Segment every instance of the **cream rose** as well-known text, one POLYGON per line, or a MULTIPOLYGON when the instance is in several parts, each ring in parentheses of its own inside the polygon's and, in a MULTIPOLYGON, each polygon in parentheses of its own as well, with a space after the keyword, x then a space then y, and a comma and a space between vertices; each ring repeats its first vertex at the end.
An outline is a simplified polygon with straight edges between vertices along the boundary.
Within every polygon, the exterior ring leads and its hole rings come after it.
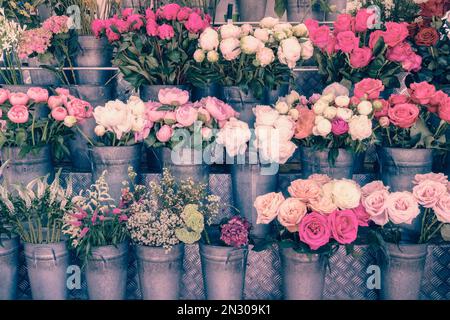
POLYGON ((292 30, 295 36, 300 38, 309 36, 308 35, 308 29, 305 24, 301 23, 301 24, 296 25, 292 27, 292 30))
POLYGON ((332 194, 333 200, 337 207, 342 210, 355 208, 359 206, 361 197, 361 191, 359 186, 352 180, 344 179, 334 181, 331 194, 332 194))
POLYGON ((277 216, 279 208, 285 199, 281 193, 277 193, 273 192, 263 195, 259 196, 255 199, 254 206, 257 212, 257 224, 269 224, 277 216))
POLYGON ((389 196, 389 192, 384 189, 377 189, 372 192, 362 199, 362 204, 366 211, 370 216, 372 221, 378 225, 383 226, 389 221, 389 218, 386 209, 386 203, 389 196))
POLYGON ((290 37, 281 41, 278 50, 277 54, 279 59, 282 64, 286 64, 291 69, 295 67, 298 60, 300 59, 301 55, 302 48, 298 40, 294 37, 290 37))
POLYGON ((419 205, 417 201, 414 197, 412 193, 404 191, 406 192, 397 192, 391 193, 387 199, 386 204, 386 209, 390 220, 395 224, 400 224, 402 223, 411 224, 414 219, 418 216, 420 212, 419 205))
POLYGON ((309 205, 310 209, 314 211, 322 214, 327 215, 333 212, 338 209, 336 205, 334 204, 333 199, 329 196, 325 194, 323 196, 318 199, 314 199, 310 201, 309 205))
POLYGON ((305 204, 299 199, 295 198, 289 198, 282 202, 278 211, 278 220, 280 224, 287 228, 288 231, 293 233, 298 231, 298 225, 307 212, 307 208, 305 204))
POLYGON ((304 60, 306 60, 310 59, 313 55, 314 51, 314 47, 311 41, 309 40, 306 41, 301 43, 301 49, 302 47, 301 54, 301 58, 304 60))
POLYGON ((319 200, 323 195, 322 189, 318 183, 311 180, 299 179, 292 182, 288 189, 289 194, 293 197, 299 199, 307 204, 313 200, 319 200))

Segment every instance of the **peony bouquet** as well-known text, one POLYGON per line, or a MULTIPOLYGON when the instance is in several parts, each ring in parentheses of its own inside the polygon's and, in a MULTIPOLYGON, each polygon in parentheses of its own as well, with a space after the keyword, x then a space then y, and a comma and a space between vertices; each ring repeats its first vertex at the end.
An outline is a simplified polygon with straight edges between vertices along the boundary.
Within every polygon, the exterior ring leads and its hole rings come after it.
POLYGON ((106 20, 94 20, 92 24, 93 33, 98 37, 105 36, 116 49, 113 62, 120 70, 124 76, 136 89, 143 85, 169 85, 186 83, 187 73, 193 60, 193 54, 195 50, 199 34, 210 25, 210 17, 204 14, 198 9, 192 9, 188 7, 182 7, 175 3, 171 3, 158 8, 155 13, 152 9, 147 9, 144 15, 134 13, 132 9, 124 9, 120 15, 106 20))
POLYGON ((136 96, 131 96, 126 104, 119 100, 109 101, 103 106, 96 107, 93 112, 93 116, 97 124, 94 130, 96 137, 95 141, 90 141, 91 144, 95 144, 99 146, 126 146, 135 144, 141 142, 147 138, 153 125, 146 117, 147 110, 147 106, 141 99, 136 96))
POLYGON ((413 181, 414 186, 412 192, 408 191, 398 192, 389 192, 389 187, 383 185, 382 181, 374 181, 362 187, 362 205, 375 225, 375 231, 381 234, 385 241, 397 243, 402 240, 399 225, 404 224, 408 225, 412 224, 415 219, 421 219, 420 228, 420 232, 414 240, 418 243, 426 243, 433 239, 442 228, 446 224, 450 223, 450 185, 447 176, 441 173, 430 173, 426 174, 417 174, 413 181))
MULTIPOLYGON (((74 98, 69 98, 68 92, 64 89, 56 89, 58 95, 49 97, 49 92, 45 89, 37 87, 32 87, 26 93, 12 93, 4 89, 0 89, 0 148, 5 147, 17 147, 21 148, 20 155, 26 155, 27 153, 35 151, 47 144, 51 144, 53 149, 54 156, 58 159, 62 158, 68 151, 64 143, 64 137, 70 133, 69 127, 73 125, 73 116, 70 115, 68 110, 73 110, 72 106, 76 104, 74 98), (48 107, 52 110, 49 116, 42 117, 41 112, 48 107)), ((87 106, 87 103, 77 99, 81 103, 87 106)))
POLYGON ((409 34, 407 23, 390 22, 382 23, 378 21, 376 12, 369 8, 358 10, 354 16, 350 14, 339 14, 334 24, 333 31, 326 25, 319 26, 318 22, 310 19, 305 22, 308 27, 310 38, 316 48, 315 55, 321 73, 325 76, 327 83, 343 81, 349 87, 365 78, 380 79, 386 88, 397 88, 401 86, 397 76, 401 71, 417 71, 421 69, 422 58, 414 52, 411 46, 406 40, 409 34))
POLYGON ((226 123, 229 119, 239 114, 229 105, 214 97, 206 97, 197 102, 193 103, 189 102, 189 92, 187 91, 175 88, 168 88, 159 90, 158 101, 152 101, 147 103, 146 119, 151 125, 151 131, 145 141, 149 147, 155 147, 166 146, 171 149, 178 148, 184 148, 201 149, 214 141, 215 135, 215 131, 226 123))
POLYGON ((294 135, 295 127, 295 111, 287 109, 283 110, 276 109, 266 105, 258 105, 253 110, 256 117, 254 128, 254 134, 252 134, 248 124, 235 118, 232 118, 224 124, 217 135, 217 143, 224 146, 228 156, 233 157, 245 154, 249 143, 250 151, 258 151, 261 163, 273 163, 284 164, 292 156, 296 149, 296 145, 291 141, 294 135))
POLYGON ((205 80, 205 70, 215 70, 221 80, 222 84, 226 86, 240 86, 246 91, 251 90, 257 97, 261 97, 265 87, 270 90, 278 88, 279 85, 288 81, 290 76, 290 70, 294 68, 300 60, 306 60, 312 57, 313 47, 308 38, 308 32, 306 26, 302 24, 294 26, 288 23, 280 23, 277 19, 268 17, 261 20, 259 27, 255 28, 248 24, 241 25, 225 24, 218 29, 208 28, 200 35, 198 42, 199 47, 194 54, 194 58, 197 63, 193 69, 190 82, 200 87, 205 80))
POLYGON ((434 86, 425 82, 411 84, 407 92, 403 94, 394 94, 390 96, 388 100, 378 100, 382 103, 383 108, 375 114, 378 124, 376 132, 378 137, 378 142, 383 146, 401 148, 440 148, 446 143, 444 134, 450 121, 450 97, 441 90, 436 90, 434 86))
POLYGON ((345 179, 339 180, 333 180, 326 175, 315 174, 306 179, 294 180, 288 188, 290 198, 285 198, 282 193, 271 193, 257 197, 254 203, 257 213, 257 224, 268 224, 276 219, 277 233, 275 240, 292 247, 297 251, 305 253, 331 253, 336 245, 351 245, 357 238, 359 227, 368 226, 369 216, 361 205, 361 188, 354 181, 345 179))

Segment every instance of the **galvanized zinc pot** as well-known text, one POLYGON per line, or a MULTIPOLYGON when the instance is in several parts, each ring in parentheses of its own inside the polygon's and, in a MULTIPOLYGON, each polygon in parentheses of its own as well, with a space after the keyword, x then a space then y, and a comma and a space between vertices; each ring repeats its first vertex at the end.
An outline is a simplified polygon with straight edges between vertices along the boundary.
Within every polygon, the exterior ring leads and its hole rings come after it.
POLYGON ((191 90, 191 100, 194 101, 198 101, 205 97, 210 97, 208 96, 219 98, 217 99, 222 99, 223 94, 222 91, 222 87, 217 83, 212 83, 205 87, 197 87, 193 86, 191 90))
POLYGON ((207 245, 200 242, 199 247, 202 267, 204 288, 206 299, 211 300, 242 300, 244 288, 247 263, 248 247, 238 249, 231 247, 207 245))
POLYGON ((106 181, 109 185, 111 197, 117 201, 119 201, 121 196, 122 182, 125 181, 129 181, 128 170, 129 166, 133 167, 133 168, 136 173, 140 173, 140 165, 142 144, 136 144, 131 146, 109 147, 93 147, 90 151, 90 155, 92 167, 92 182, 95 182, 102 174, 106 170, 107 172, 105 177, 106 181))
POLYGON ((261 99, 257 99, 250 90, 247 94, 241 90, 243 89, 236 86, 224 86, 223 89, 223 100, 234 108, 238 112, 240 113, 239 119, 249 124, 250 127, 253 127, 255 120, 255 116, 253 112, 253 108, 257 105, 263 103, 263 96, 261 99))
POLYGON ((412 182, 415 175, 428 173, 432 171, 433 155, 432 149, 412 149, 390 148, 378 148, 377 151, 379 159, 381 174, 381 178, 385 185, 390 186, 390 191, 411 191, 413 186, 412 182))
POLYGON ((240 21, 247 22, 257 22, 264 18, 266 10, 267 0, 260 0, 256 1, 252 0, 237 0, 238 9, 239 13, 240 21))
POLYGON ((289 90, 289 85, 287 84, 285 85, 281 85, 278 89, 272 90, 265 90, 264 93, 264 103, 268 105, 273 105, 277 102, 280 97, 283 97, 287 95, 289 90))
POLYGON ((89 84, 79 85, 75 85, 67 87, 70 91, 73 94, 81 99, 86 101, 90 103, 94 108, 97 106, 102 106, 106 104, 106 102, 116 99, 116 89, 115 84, 112 83, 107 85, 93 85, 89 84))
POLYGON ((72 166, 75 171, 89 172, 91 169, 91 164, 89 154, 88 142, 85 137, 89 138, 91 141, 95 138, 94 135, 94 130, 96 123, 94 117, 89 119, 85 119, 77 124, 78 128, 74 132, 74 136, 68 141, 72 166), (83 134, 80 132, 82 130, 83 134))
POLYGON ((142 85, 139 89, 141 99, 146 102, 149 101, 158 101, 158 94, 161 89, 172 88, 177 88, 183 90, 189 91, 189 86, 185 85, 142 85))
POLYGON ((67 296, 67 285, 66 281, 67 275, 67 269, 69 265, 69 254, 65 240, 57 243, 38 244, 24 243, 24 251, 32 295, 34 300, 64 300, 67 296))
POLYGON ((52 162, 50 146, 45 145, 34 154, 33 152, 26 154, 23 158, 19 156, 20 148, 16 147, 5 147, 1 149, 1 156, 2 164, 9 160, 9 161, 3 172, 3 179, 8 184, 28 184, 31 180, 49 175, 49 182, 53 181, 54 175, 54 168, 52 162))
POLYGON ((137 260, 140 285, 144 300, 179 300, 183 272, 184 244, 181 243, 171 248, 170 251, 161 247, 150 247, 138 245, 135 248, 137 260))
POLYGON ((316 254, 303 254, 295 252, 293 248, 284 248, 280 246, 279 250, 281 259, 282 269, 281 271, 283 280, 283 289, 284 299, 289 300, 318 300, 322 299, 325 280, 325 262, 323 256, 316 254))
MULTIPOLYGON (((111 67, 112 54, 113 50, 106 38, 99 38, 92 36, 78 36, 78 39, 80 50, 74 61, 74 67, 111 67)), ((77 85, 78 84, 103 85, 109 81, 113 75, 113 71, 101 70, 76 70, 75 73, 77 85)))
POLYGON ((12 300, 16 298, 16 293, 18 284, 19 244, 19 237, 13 234, 11 238, 4 236, 0 236, 0 300, 12 300))
POLYGON ((399 244, 387 243, 387 250, 389 257, 382 262, 381 269, 381 285, 380 298, 384 300, 420 300, 420 290, 427 254, 427 244, 399 244))
MULTIPOLYGON (((36 86, 57 86, 63 83, 63 82, 60 76, 54 72, 45 68, 41 68, 43 69, 29 70, 30 77, 31 79, 31 83, 36 86)), ((28 63, 30 67, 41 67, 47 65, 57 69, 58 67, 55 62, 47 64, 41 63, 37 57, 28 59, 28 63)))
POLYGON ((314 7, 310 8, 311 2, 310 0, 286 0, 286 9, 287 19, 289 22, 298 23, 303 22, 307 19, 310 18, 321 21, 324 19, 324 13, 319 10, 318 8, 314 7))
POLYGON ((89 299, 92 300, 124 300, 126 297, 127 273, 128 267, 128 242, 124 241, 116 246, 112 245, 96 247, 92 249, 92 256, 88 258, 88 261, 86 267, 86 277, 89 299))
POLYGON ((339 154, 334 165, 331 165, 328 160, 328 150, 324 151, 316 151, 311 148, 301 147, 300 150, 300 154, 301 170, 303 178, 307 178, 313 174, 326 174, 335 179, 341 179, 343 178, 352 179, 354 171, 354 166, 355 158, 353 154, 344 149, 339 149, 339 154))

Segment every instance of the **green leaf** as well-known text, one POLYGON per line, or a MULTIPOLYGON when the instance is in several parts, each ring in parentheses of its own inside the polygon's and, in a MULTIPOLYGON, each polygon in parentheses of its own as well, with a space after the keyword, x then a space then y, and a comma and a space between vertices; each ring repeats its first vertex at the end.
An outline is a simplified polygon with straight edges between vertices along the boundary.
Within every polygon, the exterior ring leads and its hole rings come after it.
POLYGON ((286 4, 285 0, 275 0, 275 5, 274 10, 278 17, 281 18, 284 14, 286 10, 286 4))

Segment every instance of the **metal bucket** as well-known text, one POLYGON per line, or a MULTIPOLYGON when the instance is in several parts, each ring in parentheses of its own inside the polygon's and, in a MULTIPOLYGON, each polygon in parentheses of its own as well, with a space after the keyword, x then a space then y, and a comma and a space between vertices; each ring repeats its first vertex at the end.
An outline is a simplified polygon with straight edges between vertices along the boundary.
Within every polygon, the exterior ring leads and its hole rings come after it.
POLYGON ((189 87, 186 85, 142 85, 139 90, 141 99, 145 102, 150 101, 158 101, 158 94, 161 89, 170 88, 177 88, 183 90, 189 91, 189 87))
POLYGON ((208 96, 219 98, 217 99, 222 99, 223 94, 222 91, 222 87, 217 83, 213 83, 205 87, 192 87, 191 94, 191 100, 194 101, 198 101, 205 97, 210 97, 208 96))
POLYGON ((87 85, 76 85, 68 87, 71 93, 75 95, 81 99, 86 101, 90 103, 94 108, 97 106, 102 106, 106 104, 106 102, 116 99, 116 92, 114 84, 110 84, 106 86, 104 85, 87 85))
MULTIPOLYGON (((29 70, 31 81, 32 84, 38 86, 57 86, 63 83, 63 82, 60 76, 54 72, 50 70, 44 68, 37 70, 29 70)), ((28 63, 30 67, 40 67, 47 64, 41 63, 37 57, 28 59, 28 63)), ((56 68, 59 68, 53 63, 49 63, 49 66, 56 68)))
POLYGON ((151 148, 146 148, 147 158, 147 166, 150 172, 156 172, 160 173, 162 171, 163 165, 162 160, 162 156, 163 148, 159 147, 157 148, 149 147, 151 148))
POLYGON ((264 18, 266 10, 267 0, 260 0, 256 1, 252 0, 237 0, 237 4, 239 13, 240 21, 247 22, 257 22, 264 18))
POLYGON ((184 252, 184 243, 177 244, 169 251, 161 247, 148 247, 139 245, 135 247, 136 253, 140 286, 144 300, 177 300, 179 299, 182 280, 184 252))
POLYGON ((381 178, 385 185, 390 186, 390 190, 394 192, 399 191, 412 191, 413 186, 412 182, 415 175, 428 173, 432 171, 433 155, 431 149, 412 149, 390 148, 378 148, 377 151, 378 154, 381 172, 381 178))
POLYGON ((207 245, 200 243, 199 247, 202 267, 204 287, 206 299, 211 300, 242 300, 244 288, 247 263, 248 248, 236 249, 231 247, 207 245))
POLYGON ((32 152, 26 154, 24 158, 19 157, 20 148, 16 147, 5 147, 1 149, 1 159, 4 164, 8 159, 9 161, 3 172, 3 178, 8 185, 13 184, 20 184, 27 185, 30 181, 39 177, 43 177, 49 174, 49 182, 53 181, 54 175, 54 170, 52 162, 50 145, 44 145, 35 156, 32 152))
POLYGON ((123 242, 115 246, 112 245, 96 247, 92 249, 92 256, 88 260, 86 267, 86 277, 89 299, 92 300, 124 300, 126 297, 127 275, 128 265, 128 242, 123 242))
POLYGON ((252 224, 251 235, 257 239, 264 239, 271 229, 271 224, 257 224, 257 212, 254 206, 254 201, 258 196, 272 192, 276 192, 278 188, 278 174, 264 174, 264 168, 259 164, 248 164, 233 164, 231 167, 231 174, 233 198, 234 207, 239 211, 241 216, 245 217, 252 224))
POLYGON ((326 21, 332 21, 336 20, 337 16, 342 13, 344 13, 346 12, 347 4, 347 0, 328 0, 328 5, 331 6, 335 6, 336 8, 337 9, 333 12, 327 12, 326 15, 326 21))
POLYGON ((341 179, 343 178, 352 179, 354 170, 354 161, 355 163, 354 155, 344 149, 339 149, 339 154, 333 167, 328 160, 328 151, 316 151, 311 148, 301 147, 300 150, 300 154, 301 170, 303 178, 307 178, 311 175, 316 173, 319 174, 326 174, 335 179, 341 179))
POLYGON ((279 98, 287 95, 289 90, 289 85, 287 84, 285 85, 281 85, 278 89, 274 90, 265 90, 264 93, 264 103, 268 105, 275 105, 279 98))
MULTIPOLYGON (((106 38, 99 39, 93 36, 78 36, 78 40, 80 47, 80 51, 74 61, 74 67, 110 67, 111 65, 112 55, 113 51, 106 38)), ((75 70, 76 84, 103 85, 108 82, 113 75, 113 71, 99 70, 75 70)))
POLYGON ((311 8, 309 8, 311 4, 312 0, 286 0, 286 7, 287 19, 289 22, 296 23, 304 22, 305 20, 309 18, 321 21, 325 20, 324 19, 324 13, 320 11, 321 10, 314 6, 311 8))
POLYGON ((32 295, 34 300, 65 300, 67 295, 67 286, 66 282, 67 274, 67 269, 69 266, 69 254, 65 240, 57 243, 37 244, 24 243, 24 251, 32 295))
POLYGON ((190 178, 195 182, 209 185, 209 165, 206 164, 203 158, 203 150, 195 150, 186 148, 182 148, 179 150, 171 150, 168 148, 162 148, 162 161, 163 167, 168 168, 173 176, 179 181, 182 180, 186 180, 190 178))
POLYGON ((253 127, 255 120, 255 116, 253 112, 253 108, 257 105, 262 104, 263 100, 261 99, 257 99, 250 91, 246 95, 239 87, 233 86, 224 86, 223 89, 223 95, 224 101, 233 107, 236 111, 240 113, 239 119, 243 121, 248 123, 250 127, 253 127))
POLYGON ((420 290, 427 254, 427 244, 398 244, 387 243, 387 250, 389 255, 388 260, 383 261, 381 268, 381 285, 380 298, 383 300, 418 300, 420 297, 420 290))
POLYGON ((89 154, 88 143, 83 134, 92 141, 95 137, 94 136, 94 129, 96 125, 95 119, 91 118, 90 119, 86 119, 81 122, 77 124, 78 128, 74 130, 74 136, 68 141, 72 166, 75 171, 88 172, 91 170, 91 164, 89 154), (82 135, 79 130, 83 131, 82 135))
POLYGON ((19 244, 19 237, 16 235, 12 235, 11 239, 5 236, 0 236, 0 300, 12 300, 16 298, 16 293, 18 284, 19 244))
POLYGON ((283 289, 284 299, 289 300, 318 300, 322 299, 325 280, 325 262, 322 256, 317 254, 309 254, 311 255, 297 253, 291 248, 285 248, 279 247, 282 267, 283 289))
POLYGON ((109 186, 110 190, 109 191, 111 197, 117 201, 119 201, 121 197, 122 181, 129 181, 128 172, 128 167, 131 165, 136 173, 140 173, 141 150, 142 146, 140 143, 132 146, 108 147, 93 147, 90 151, 90 155, 92 167, 92 182, 94 183, 106 169, 107 173, 105 178, 109 186))

